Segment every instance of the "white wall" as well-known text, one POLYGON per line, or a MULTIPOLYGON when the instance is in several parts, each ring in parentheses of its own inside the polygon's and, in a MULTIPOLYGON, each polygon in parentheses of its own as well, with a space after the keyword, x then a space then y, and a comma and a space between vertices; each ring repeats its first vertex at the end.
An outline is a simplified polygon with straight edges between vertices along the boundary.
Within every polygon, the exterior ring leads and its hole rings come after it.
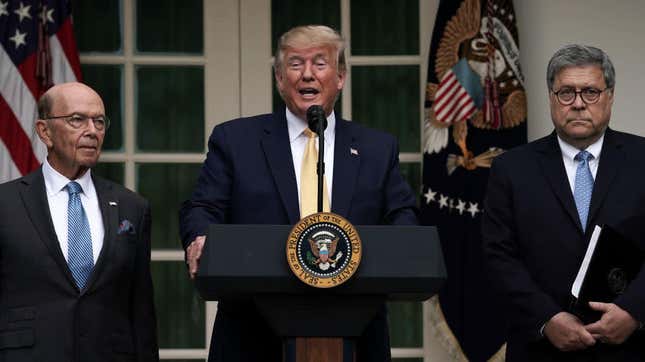
POLYGON ((528 136, 530 141, 552 132, 552 124, 550 119, 545 77, 547 63, 553 53, 562 45, 569 43, 579 43, 591 45, 601 48, 609 55, 616 69, 616 94, 610 127, 620 130, 645 136, 645 118, 643 114, 645 107, 645 0, 514 0, 519 30, 521 63, 526 81, 528 101, 528 136))

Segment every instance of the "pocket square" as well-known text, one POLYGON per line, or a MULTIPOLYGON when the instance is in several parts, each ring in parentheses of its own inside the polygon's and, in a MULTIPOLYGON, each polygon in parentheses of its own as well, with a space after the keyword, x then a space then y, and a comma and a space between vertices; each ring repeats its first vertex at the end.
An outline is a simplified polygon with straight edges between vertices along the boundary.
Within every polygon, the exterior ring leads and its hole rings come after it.
POLYGON ((133 225, 129 220, 125 219, 120 222, 118 231, 117 235, 128 234, 135 234, 135 229, 133 225))

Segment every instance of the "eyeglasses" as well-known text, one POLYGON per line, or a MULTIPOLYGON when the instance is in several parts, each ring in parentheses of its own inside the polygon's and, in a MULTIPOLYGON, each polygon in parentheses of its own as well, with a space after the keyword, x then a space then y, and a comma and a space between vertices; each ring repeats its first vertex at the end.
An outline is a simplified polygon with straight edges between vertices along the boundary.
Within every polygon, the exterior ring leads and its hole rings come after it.
POLYGON ((111 122, 107 116, 103 116, 91 117, 86 115, 80 114, 73 114, 69 115, 50 117, 45 118, 45 120, 56 119, 63 119, 72 127, 76 129, 83 128, 88 126, 90 120, 92 120, 95 128, 100 131, 108 129, 111 122))
POLYGON ((607 90, 612 89, 608 87, 602 90, 595 88, 584 88, 580 91, 576 91, 575 88, 569 87, 564 87, 557 91, 552 91, 556 96, 560 104, 566 106, 570 105, 574 103, 577 96, 579 94, 582 100, 585 104, 595 104, 599 100, 601 93, 607 90))

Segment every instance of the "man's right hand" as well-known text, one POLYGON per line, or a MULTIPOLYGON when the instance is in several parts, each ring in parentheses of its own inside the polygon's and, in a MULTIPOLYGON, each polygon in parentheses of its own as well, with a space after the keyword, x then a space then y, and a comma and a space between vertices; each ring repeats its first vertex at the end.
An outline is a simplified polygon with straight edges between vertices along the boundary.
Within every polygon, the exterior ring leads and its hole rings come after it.
POLYGON ((190 278, 194 279, 198 269, 199 263, 202 253, 203 247, 207 236, 201 235, 203 236, 197 236, 186 249, 186 259, 188 266, 190 278))
POLYGON ((546 324, 544 328, 543 333, 555 347, 562 351, 573 351, 585 349, 593 345, 597 342, 593 337, 584 327, 581 321, 574 315, 567 312, 560 312, 551 318, 546 324))

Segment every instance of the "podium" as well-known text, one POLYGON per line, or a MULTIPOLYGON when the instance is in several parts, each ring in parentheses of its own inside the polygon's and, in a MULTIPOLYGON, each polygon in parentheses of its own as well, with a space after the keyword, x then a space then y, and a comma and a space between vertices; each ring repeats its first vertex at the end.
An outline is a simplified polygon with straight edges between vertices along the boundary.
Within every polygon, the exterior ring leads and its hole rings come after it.
POLYGON ((424 301, 436 293, 444 283, 446 274, 441 247, 436 229, 432 226, 356 226, 363 245, 362 260, 355 275, 347 282, 334 288, 322 289, 311 287, 298 280, 287 265, 285 245, 292 227, 288 225, 238 225, 214 224, 210 226, 195 282, 200 295, 207 300, 251 299, 277 335, 288 341, 286 349, 296 351, 286 358, 300 362, 321 361, 309 357, 302 351, 322 343, 327 355, 345 356, 337 359, 330 356, 329 360, 349 362, 356 356, 347 356, 348 345, 342 338, 358 337, 385 301, 424 301))

